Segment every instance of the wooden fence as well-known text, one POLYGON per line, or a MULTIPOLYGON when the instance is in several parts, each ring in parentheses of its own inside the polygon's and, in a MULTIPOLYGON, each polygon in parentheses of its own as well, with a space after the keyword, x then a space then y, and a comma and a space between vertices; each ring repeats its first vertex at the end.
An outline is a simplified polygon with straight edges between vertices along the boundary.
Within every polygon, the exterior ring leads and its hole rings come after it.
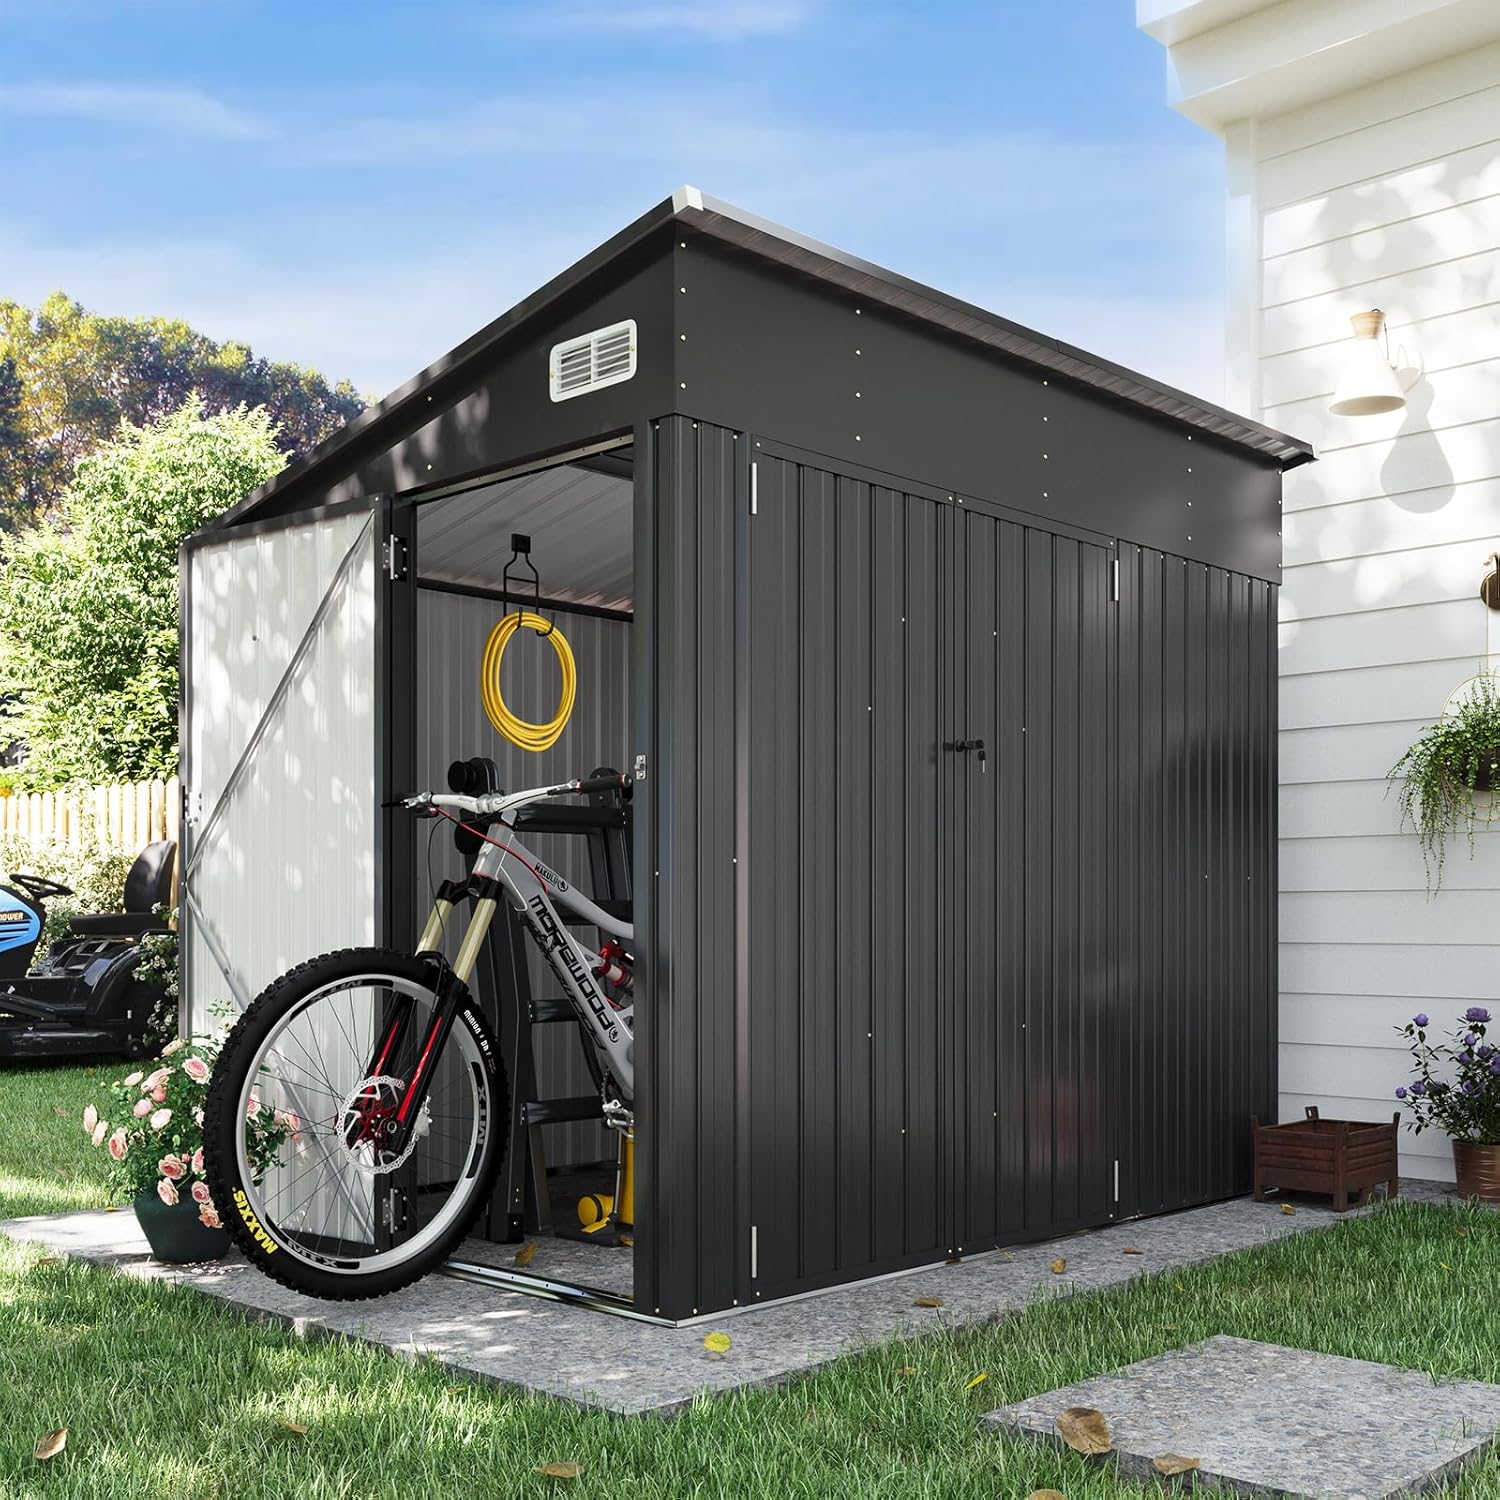
POLYGON ((18 793, 0 797, 0 837, 24 837, 34 844, 51 843, 79 846, 91 838, 112 849, 134 854, 153 840, 178 839, 180 802, 178 778, 165 780, 44 793, 18 793))

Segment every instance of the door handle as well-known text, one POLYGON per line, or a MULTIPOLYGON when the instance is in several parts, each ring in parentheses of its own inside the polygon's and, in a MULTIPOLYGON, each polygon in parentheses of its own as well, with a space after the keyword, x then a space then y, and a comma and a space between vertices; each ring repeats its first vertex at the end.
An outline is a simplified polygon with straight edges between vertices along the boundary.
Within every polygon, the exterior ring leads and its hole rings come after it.
POLYGON ((976 751, 982 773, 986 771, 986 756, 985 741, 981 738, 973 738, 948 742, 944 748, 957 752, 965 752, 976 751))

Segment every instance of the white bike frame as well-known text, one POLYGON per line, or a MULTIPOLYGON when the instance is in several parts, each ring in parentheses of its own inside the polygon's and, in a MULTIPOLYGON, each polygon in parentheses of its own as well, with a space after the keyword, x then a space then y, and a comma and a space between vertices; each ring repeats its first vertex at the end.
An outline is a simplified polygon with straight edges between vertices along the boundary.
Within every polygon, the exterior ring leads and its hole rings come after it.
MULTIPOLYGON (((578 940, 560 918, 554 900, 612 936, 628 943, 633 939, 633 925, 615 919, 530 852, 514 834, 514 814, 520 807, 549 798, 578 793, 584 784, 574 781, 509 794, 495 793, 477 797, 426 793, 404 800, 405 807, 443 809, 475 817, 500 819, 487 830, 474 830, 483 840, 470 877, 482 893, 495 881, 502 886, 556 976, 585 1031, 620 1090, 625 1105, 633 1101, 633 1005, 618 1009, 606 996, 595 972, 601 965, 600 956, 578 940)), ((480 894, 452 967, 459 978, 468 985, 498 905, 497 896, 480 894)), ((418 944, 418 952, 437 952, 454 906, 450 900, 438 898, 418 944)))

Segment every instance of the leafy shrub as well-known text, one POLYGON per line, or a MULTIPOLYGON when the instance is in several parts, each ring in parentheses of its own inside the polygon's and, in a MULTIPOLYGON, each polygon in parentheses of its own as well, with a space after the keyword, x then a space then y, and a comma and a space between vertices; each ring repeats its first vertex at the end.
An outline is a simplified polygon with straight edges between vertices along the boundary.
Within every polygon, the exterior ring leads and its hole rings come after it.
POLYGON ((0 837, 0 882, 8 883, 10 872, 22 872, 54 880, 72 888, 74 896, 46 901, 46 916, 39 951, 66 934, 69 917, 82 913, 116 911, 122 907, 125 879, 135 856, 106 847, 87 831, 84 841, 77 845, 54 843, 33 845, 27 837, 13 835, 0 837))

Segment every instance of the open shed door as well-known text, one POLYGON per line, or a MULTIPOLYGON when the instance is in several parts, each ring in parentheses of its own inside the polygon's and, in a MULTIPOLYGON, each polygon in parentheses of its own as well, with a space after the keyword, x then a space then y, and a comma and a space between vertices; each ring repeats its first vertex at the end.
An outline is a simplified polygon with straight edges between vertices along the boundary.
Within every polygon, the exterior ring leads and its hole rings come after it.
POLYGON ((375 940, 379 828, 376 727, 379 656, 381 506, 378 502, 270 526, 205 533, 187 543, 183 560, 183 815, 181 904, 184 1024, 201 1030, 216 1003, 245 1007, 270 980, 307 957, 375 940))

